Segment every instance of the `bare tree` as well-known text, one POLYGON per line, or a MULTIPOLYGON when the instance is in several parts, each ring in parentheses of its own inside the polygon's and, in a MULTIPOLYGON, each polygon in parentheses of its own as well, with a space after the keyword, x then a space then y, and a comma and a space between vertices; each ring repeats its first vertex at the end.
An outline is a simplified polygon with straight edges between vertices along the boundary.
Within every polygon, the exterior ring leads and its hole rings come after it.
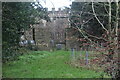
MULTIPOLYGON (((108 22, 106 23, 108 23, 107 27, 103 24, 98 16, 98 15, 95 10, 95 4, 93 1, 91 6, 92 12, 93 13, 87 12, 88 13, 86 14, 90 14, 94 16, 87 19, 88 20, 84 20, 80 19, 79 23, 81 26, 80 28, 76 23, 72 22, 72 19, 71 22, 74 23, 75 27, 74 28, 78 30, 82 35, 84 38, 88 40, 91 44, 95 46, 98 45, 100 46, 100 44, 97 44, 92 38, 99 40, 102 40, 106 42, 107 44, 107 46, 103 48, 106 48, 103 50, 108 52, 106 59, 106 61, 107 61, 111 62, 112 66, 116 67, 115 66, 114 64, 117 64, 118 59, 116 60, 114 60, 114 55, 118 55, 119 45, 119 37, 118 39, 119 33, 119 0, 115 0, 115 2, 113 2, 110 0, 108 0, 108 4, 105 4, 104 5, 105 11, 108 13, 106 14, 107 15, 103 14, 104 16, 108 16, 107 19, 108 17, 108 22), (84 25, 88 23, 92 18, 93 20, 93 17, 96 19, 96 21, 100 24, 102 29, 103 29, 104 33, 104 35, 107 37, 100 36, 102 37, 99 37, 89 33, 84 29, 83 28, 84 25), (115 15, 116 16, 112 15, 113 8, 112 3, 116 4, 115 5, 115 9, 114 11, 115 15), (114 17, 115 18, 114 23, 112 17, 114 17), (108 10, 105 6, 107 5, 108 6, 108 10)), ((83 10, 86 5, 85 4, 82 8, 82 11, 81 9, 80 14, 78 14, 80 17, 81 19, 83 13, 84 15, 86 12, 83 11, 85 10, 83 10)), ((114 76, 112 71, 111 73, 112 77, 116 77, 116 74, 118 77, 118 71, 114 72, 115 73, 114 76)), ((118 70, 117 68, 116 70, 118 70)))

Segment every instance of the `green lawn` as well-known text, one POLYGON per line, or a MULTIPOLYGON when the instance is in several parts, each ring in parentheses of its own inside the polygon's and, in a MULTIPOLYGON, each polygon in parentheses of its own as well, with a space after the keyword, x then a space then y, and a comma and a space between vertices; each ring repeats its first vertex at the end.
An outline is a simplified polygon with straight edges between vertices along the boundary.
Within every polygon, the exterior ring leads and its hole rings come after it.
MULTIPOLYGON (((68 51, 57 51, 53 52, 43 51, 34 51, 29 54, 24 55, 19 57, 20 60, 11 62, 4 64, 3 65, 3 77, 6 78, 100 78, 102 73, 104 72, 96 72, 94 71, 81 68, 76 68, 65 63, 70 60, 70 54, 72 54, 68 51)), ((106 75, 105 77, 107 77, 106 75)))

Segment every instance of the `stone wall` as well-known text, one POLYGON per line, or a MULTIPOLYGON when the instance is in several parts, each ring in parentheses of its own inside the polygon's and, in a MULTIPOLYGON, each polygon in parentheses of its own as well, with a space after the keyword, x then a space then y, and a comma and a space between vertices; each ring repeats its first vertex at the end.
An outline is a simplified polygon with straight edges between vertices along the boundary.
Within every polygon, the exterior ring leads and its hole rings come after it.
POLYGON ((33 40, 33 30, 31 28, 26 31, 25 32, 25 38, 28 40, 33 40))
POLYGON ((35 28, 35 37, 36 45, 38 46, 39 50, 50 50, 50 33, 49 28, 35 28))

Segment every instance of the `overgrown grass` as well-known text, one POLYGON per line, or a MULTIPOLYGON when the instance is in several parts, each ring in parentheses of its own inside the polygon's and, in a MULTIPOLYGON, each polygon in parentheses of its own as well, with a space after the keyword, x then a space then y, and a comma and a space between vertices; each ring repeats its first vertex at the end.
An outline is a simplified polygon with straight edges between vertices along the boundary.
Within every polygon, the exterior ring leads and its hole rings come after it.
MULTIPOLYGON (((72 54, 68 51, 56 51, 52 52, 44 51, 34 51, 28 54, 26 54, 22 56, 20 56, 18 61, 14 61, 3 64, 3 77, 6 78, 100 78, 103 76, 100 75, 105 74, 101 71, 102 72, 98 72, 90 70, 83 68, 78 68, 71 66, 68 64, 65 63, 68 62, 70 58, 70 54, 72 54)), ((103 77, 108 77, 109 76, 105 76, 103 77)))

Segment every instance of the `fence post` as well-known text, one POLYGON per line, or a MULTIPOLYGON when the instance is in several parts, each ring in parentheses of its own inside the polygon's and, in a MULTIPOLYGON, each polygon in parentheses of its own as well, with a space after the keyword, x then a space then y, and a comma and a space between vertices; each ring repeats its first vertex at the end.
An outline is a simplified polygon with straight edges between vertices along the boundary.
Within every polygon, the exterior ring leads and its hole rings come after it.
POLYGON ((86 65, 88 65, 88 51, 86 51, 86 65))
POLYGON ((75 49, 73 48, 71 48, 71 53, 72 59, 75 59, 75 49))

